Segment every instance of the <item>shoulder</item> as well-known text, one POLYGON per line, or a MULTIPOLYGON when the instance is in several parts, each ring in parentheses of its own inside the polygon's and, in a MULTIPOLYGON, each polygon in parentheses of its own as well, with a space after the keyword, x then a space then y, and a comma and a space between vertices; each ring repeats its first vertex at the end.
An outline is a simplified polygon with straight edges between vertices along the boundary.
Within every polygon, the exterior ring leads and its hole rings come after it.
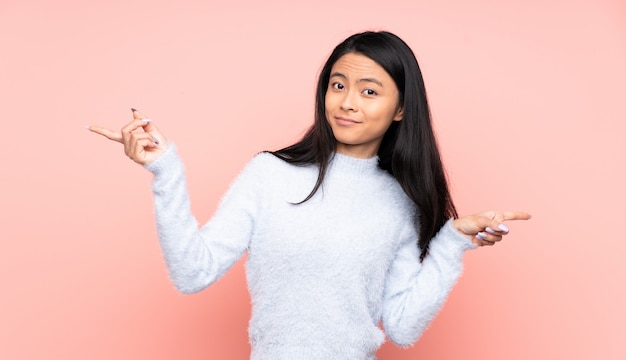
POLYGON ((405 215, 414 216, 416 213, 416 205, 409 197, 395 177, 382 169, 379 178, 380 194, 384 194, 387 202, 398 211, 405 215))
POLYGON ((308 165, 302 166, 291 164, 283 160, 268 152, 260 152, 251 158, 240 172, 235 181, 236 187, 243 187, 268 201, 272 199, 280 199, 286 202, 300 201, 307 196, 313 187, 317 178, 317 168, 312 165, 308 165))
POLYGON ((287 172, 297 167, 281 159, 269 152, 261 152, 252 157, 252 158, 245 167, 243 171, 252 171, 258 173, 263 173, 276 174, 276 172, 282 173, 283 172, 287 172))
POLYGON ((281 179, 287 180, 302 179, 303 172, 307 172, 316 171, 314 166, 300 166, 288 163, 269 152, 261 152, 254 155, 244 167, 239 176, 249 178, 257 182, 265 182, 270 181, 274 183, 282 181, 281 179))
POLYGON ((262 151, 253 156, 251 160, 250 159, 250 163, 260 164, 264 164, 268 166, 277 165, 283 163, 287 163, 276 156, 271 153, 272 152, 262 151))

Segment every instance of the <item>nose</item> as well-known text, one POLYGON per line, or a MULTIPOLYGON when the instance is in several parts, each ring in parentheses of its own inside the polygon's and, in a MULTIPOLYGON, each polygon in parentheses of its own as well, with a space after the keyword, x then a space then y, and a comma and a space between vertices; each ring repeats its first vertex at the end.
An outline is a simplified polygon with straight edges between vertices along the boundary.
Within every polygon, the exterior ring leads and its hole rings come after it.
POLYGON ((358 94, 353 91, 346 91, 344 94, 341 104, 341 109, 345 111, 350 111, 354 112, 358 111, 358 94))

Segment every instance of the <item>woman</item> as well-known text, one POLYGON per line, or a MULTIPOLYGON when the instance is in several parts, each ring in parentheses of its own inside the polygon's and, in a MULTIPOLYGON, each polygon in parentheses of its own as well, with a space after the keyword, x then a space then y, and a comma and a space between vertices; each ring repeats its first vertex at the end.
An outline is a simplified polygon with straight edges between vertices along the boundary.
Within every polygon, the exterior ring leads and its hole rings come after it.
POLYGON ((399 37, 387 32, 365 32, 350 37, 336 47, 321 71, 317 88, 315 123, 301 141, 280 151, 260 153, 252 159, 229 189, 212 219, 200 229, 191 213, 183 168, 175 149, 151 121, 133 109, 134 119, 119 132, 93 126, 89 130, 124 144, 126 155, 154 173, 153 187, 159 237, 171 278, 181 293, 199 292, 223 275, 247 251, 246 275, 252 300, 252 316, 249 328, 253 359, 373 359, 386 334, 396 345, 407 346, 415 342, 440 308, 461 272, 463 251, 479 246, 496 244, 509 230, 501 221, 531 218, 524 212, 490 212, 458 218, 452 202, 432 128, 421 71, 411 50, 399 37), (384 331, 377 326, 381 319, 384 331))

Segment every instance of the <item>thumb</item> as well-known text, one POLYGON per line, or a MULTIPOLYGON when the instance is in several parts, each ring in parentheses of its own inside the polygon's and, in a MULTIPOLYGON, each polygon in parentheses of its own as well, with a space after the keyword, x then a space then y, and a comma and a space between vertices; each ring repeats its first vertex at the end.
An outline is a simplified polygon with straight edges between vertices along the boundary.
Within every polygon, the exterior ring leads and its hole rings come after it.
POLYGON ((134 108, 131 108, 131 109, 133 116, 134 120, 141 120, 146 118, 146 117, 142 115, 139 111, 134 108))
POLYGON ((131 108, 132 113, 135 120, 142 120, 146 123, 142 127, 144 131, 151 134, 153 138, 156 145, 160 145, 164 149, 167 144, 166 138, 154 124, 151 120, 146 117, 137 110, 133 108, 131 108))

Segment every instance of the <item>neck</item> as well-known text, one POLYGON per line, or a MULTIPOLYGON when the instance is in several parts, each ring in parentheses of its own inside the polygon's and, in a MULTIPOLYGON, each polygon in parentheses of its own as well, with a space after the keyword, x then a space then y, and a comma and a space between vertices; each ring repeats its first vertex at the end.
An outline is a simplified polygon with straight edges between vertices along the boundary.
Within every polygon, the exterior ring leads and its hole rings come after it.
POLYGON ((338 154, 344 155, 350 157, 362 159, 368 159, 372 158, 376 156, 378 152, 378 147, 368 147, 360 145, 350 145, 339 143, 337 143, 336 152, 338 154))
POLYGON ((381 171, 378 165, 378 157, 376 156, 367 159, 354 157, 352 156, 339 153, 335 153, 329 165, 329 172, 333 173, 337 171, 343 174, 356 174, 362 177, 375 174, 381 171))

